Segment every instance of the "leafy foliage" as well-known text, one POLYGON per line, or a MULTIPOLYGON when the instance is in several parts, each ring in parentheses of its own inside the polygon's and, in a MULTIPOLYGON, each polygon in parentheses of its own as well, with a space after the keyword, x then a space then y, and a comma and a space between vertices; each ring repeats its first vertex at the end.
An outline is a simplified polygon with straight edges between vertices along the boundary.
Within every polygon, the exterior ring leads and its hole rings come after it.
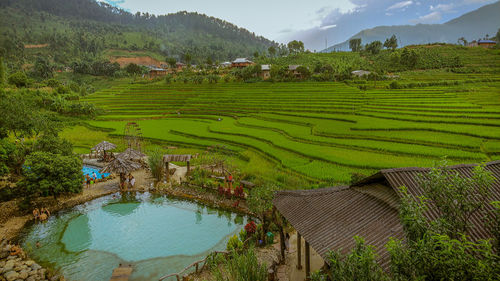
POLYGON ((264 281, 268 280, 267 271, 267 266, 264 264, 260 264, 255 253, 254 249, 250 249, 245 251, 240 254, 236 253, 231 256, 231 258, 227 259, 222 266, 222 270, 219 269, 215 270, 215 280, 220 281, 264 281))
POLYGON ((19 184, 25 191, 27 195, 44 196, 52 196, 56 197, 61 194, 66 193, 76 193, 81 192, 83 175, 81 170, 82 166, 81 160, 76 156, 67 156, 45 152, 35 152, 27 156, 25 164, 24 175, 23 179, 19 184))

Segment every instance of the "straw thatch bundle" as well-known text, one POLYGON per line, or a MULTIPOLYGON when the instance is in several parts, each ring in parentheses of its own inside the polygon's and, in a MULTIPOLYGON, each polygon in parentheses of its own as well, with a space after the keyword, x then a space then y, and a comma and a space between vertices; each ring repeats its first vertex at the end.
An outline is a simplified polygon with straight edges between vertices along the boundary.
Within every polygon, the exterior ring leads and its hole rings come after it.
POLYGON ((127 148, 124 152, 120 153, 117 157, 128 160, 140 160, 144 157, 147 156, 141 152, 131 148, 127 148))
POLYGON ((116 145, 112 143, 106 141, 102 141, 102 142, 93 147, 92 149, 96 151, 106 151, 111 150, 116 148, 116 145))
POLYGON ((118 157, 112 161, 107 164, 104 168, 99 171, 102 173, 111 173, 126 174, 141 168, 141 164, 126 159, 120 158, 118 157))

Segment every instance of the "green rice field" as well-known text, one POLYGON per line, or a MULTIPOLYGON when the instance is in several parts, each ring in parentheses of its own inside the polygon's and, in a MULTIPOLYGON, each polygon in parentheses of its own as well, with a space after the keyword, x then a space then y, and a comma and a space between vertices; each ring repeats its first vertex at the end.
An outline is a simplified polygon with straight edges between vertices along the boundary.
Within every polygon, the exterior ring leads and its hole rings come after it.
POLYGON ((470 163, 500 159, 500 80, 491 77, 489 82, 473 83, 459 83, 453 86, 434 86, 404 89, 386 89, 387 81, 379 82, 376 86, 363 90, 347 83, 253 83, 187 84, 158 82, 151 84, 125 84, 100 91, 87 97, 86 101, 91 102, 105 110, 105 114, 88 123, 95 140, 91 135, 81 141, 73 140, 76 147, 87 148, 107 134, 117 137, 123 134, 125 124, 133 120, 139 124, 144 137, 154 142, 181 147, 186 151, 198 152, 211 145, 222 144, 246 161, 253 157, 270 162, 262 168, 273 167, 313 182, 349 182, 352 173, 370 174, 385 168, 415 166, 430 166, 446 156, 449 163, 470 163), (95 133, 96 127, 110 129, 106 132, 95 133))

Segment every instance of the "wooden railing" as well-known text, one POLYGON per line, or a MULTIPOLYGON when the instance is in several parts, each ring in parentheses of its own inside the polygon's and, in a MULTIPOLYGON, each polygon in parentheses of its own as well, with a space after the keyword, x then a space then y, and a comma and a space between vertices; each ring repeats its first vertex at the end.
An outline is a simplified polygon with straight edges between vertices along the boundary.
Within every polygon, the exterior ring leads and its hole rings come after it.
POLYGON ((183 274, 187 271, 193 267, 195 268, 195 273, 199 272, 197 271, 202 271, 206 265, 207 262, 210 258, 215 259, 215 258, 218 254, 222 254, 226 256, 231 252, 225 251, 214 251, 205 257, 204 259, 196 261, 189 265, 181 271, 177 273, 174 273, 166 275, 160 278, 159 281, 165 280, 170 277, 176 277, 176 281, 181 281, 181 278, 183 278, 183 274), (199 268, 199 266, 202 262, 203 264, 201 268, 199 268))

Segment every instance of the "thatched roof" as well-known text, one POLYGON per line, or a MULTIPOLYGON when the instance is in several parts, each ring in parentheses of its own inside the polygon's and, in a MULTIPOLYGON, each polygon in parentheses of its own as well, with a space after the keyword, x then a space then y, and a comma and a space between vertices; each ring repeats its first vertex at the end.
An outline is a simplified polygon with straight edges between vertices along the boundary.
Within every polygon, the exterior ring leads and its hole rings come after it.
POLYGON ((120 153, 117 157, 129 160, 139 160, 146 156, 141 152, 131 148, 127 148, 124 152, 120 153))
POLYGON ((93 147, 92 149, 96 151, 104 151, 111 150, 116 148, 116 145, 112 143, 106 141, 102 141, 102 142, 93 147))
POLYGON ((126 159, 120 158, 118 157, 109 163, 102 169, 99 171, 102 173, 129 173, 142 167, 141 166, 141 165, 135 162, 126 159))

